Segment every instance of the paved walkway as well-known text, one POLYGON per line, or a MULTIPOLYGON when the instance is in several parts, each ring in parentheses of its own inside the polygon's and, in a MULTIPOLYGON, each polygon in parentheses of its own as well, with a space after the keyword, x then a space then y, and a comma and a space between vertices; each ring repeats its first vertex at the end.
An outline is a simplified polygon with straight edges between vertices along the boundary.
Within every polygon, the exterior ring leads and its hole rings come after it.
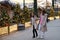
POLYGON ((23 31, 19 31, 14 33, 7 36, 5 36, 1 38, 0 39, 1 40, 56 40, 60 40, 60 20, 56 20, 52 21, 48 23, 47 22, 48 31, 47 31, 45 39, 39 39, 35 38, 33 39, 32 36, 32 28, 29 28, 23 31))

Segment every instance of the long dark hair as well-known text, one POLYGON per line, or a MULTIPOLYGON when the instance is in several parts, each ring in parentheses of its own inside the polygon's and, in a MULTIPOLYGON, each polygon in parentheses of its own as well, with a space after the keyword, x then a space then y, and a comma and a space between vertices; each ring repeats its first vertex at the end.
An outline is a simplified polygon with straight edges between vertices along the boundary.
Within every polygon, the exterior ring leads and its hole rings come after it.
POLYGON ((43 9, 42 14, 43 15, 47 12, 45 11, 47 10, 43 9))
POLYGON ((30 17, 34 17, 34 13, 32 11, 30 14, 30 17))
POLYGON ((38 8, 38 12, 42 11, 42 9, 40 8, 38 8))

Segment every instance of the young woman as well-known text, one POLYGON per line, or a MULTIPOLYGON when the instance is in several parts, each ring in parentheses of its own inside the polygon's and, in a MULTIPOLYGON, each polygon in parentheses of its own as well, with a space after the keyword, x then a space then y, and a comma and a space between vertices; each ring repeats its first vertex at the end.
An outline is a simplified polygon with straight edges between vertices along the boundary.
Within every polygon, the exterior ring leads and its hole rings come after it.
POLYGON ((44 9, 42 10, 39 9, 40 13, 40 17, 39 21, 40 27, 39 26, 40 30, 39 28, 38 33, 40 35, 37 35, 41 37, 39 38, 44 38, 45 33, 47 30, 46 24, 47 16, 46 11, 44 9))
POLYGON ((32 13, 31 19, 33 30, 33 38, 37 37, 38 36, 36 28, 37 27, 36 20, 36 16, 32 13))
POLYGON ((41 34, 41 38, 44 38, 45 33, 47 30, 47 25, 46 27, 47 19, 47 15, 45 10, 44 8, 40 16, 41 20, 40 18, 41 29, 40 27, 41 34))

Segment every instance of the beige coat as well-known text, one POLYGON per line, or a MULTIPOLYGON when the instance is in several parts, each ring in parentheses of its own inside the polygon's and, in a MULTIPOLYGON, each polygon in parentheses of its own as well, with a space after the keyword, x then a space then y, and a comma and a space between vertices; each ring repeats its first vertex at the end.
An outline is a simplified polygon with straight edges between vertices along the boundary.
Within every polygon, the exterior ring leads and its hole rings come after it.
POLYGON ((45 16, 41 16, 42 18, 42 22, 40 30, 43 32, 46 32, 47 30, 46 22, 47 18, 47 14, 43 15, 45 16))

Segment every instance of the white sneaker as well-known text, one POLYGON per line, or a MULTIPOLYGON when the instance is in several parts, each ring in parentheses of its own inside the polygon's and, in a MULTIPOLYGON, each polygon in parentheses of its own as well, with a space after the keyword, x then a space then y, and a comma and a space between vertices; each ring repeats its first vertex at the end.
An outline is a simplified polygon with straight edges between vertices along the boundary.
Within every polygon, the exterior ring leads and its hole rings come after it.
POLYGON ((43 34, 40 38, 44 39, 44 35, 43 34))
POLYGON ((37 36, 38 39, 41 37, 37 36))

